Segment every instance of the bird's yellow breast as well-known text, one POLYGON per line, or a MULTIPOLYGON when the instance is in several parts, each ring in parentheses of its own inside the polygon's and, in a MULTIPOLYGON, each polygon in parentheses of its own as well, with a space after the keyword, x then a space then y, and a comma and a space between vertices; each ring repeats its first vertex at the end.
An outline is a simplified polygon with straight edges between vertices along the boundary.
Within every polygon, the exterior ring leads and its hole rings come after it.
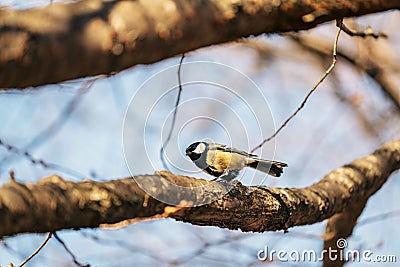
POLYGON ((245 159, 241 156, 234 153, 227 152, 223 151, 213 150, 215 151, 209 151, 207 157, 208 161, 207 164, 210 165, 219 172, 223 172, 225 170, 238 170, 242 169, 245 165, 245 159))

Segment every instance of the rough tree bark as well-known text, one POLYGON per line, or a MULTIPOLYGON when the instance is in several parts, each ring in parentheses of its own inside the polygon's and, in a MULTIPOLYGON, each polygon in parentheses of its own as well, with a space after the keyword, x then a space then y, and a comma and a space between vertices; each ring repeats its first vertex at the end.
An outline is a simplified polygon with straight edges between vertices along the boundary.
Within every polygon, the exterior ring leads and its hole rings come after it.
POLYGON ((400 1, 396 0, 261 0, 257 1, 247 0, 218 0, 198 1, 176 0, 159 0, 111 1, 89 0, 66 4, 56 4, 43 8, 24 10, 0 10, 0 88, 6 88, 36 86, 89 76, 117 72, 138 64, 149 64, 185 52, 209 45, 222 43, 257 34, 304 30, 312 28, 321 23, 344 17, 356 16, 400 8, 400 1))
POLYGON ((373 153, 352 162, 331 172, 317 183, 305 188, 289 188, 247 187, 238 182, 225 194, 209 204, 191 208, 188 199, 202 200, 212 198, 227 189, 229 184, 182 176, 163 171, 155 175, 138 176, 104 182, 85 181, 78 183, 66 181, 57 176, 48 177, 34 184, 23 184, 12 180, 0 187, 0 237, 29 232, 50 232, 62 229, 77 229, 85 227, 98 227, 103 224, 111 224, 134 218, 168 217, 198 225, 210 225, 232 229, 257 232, 286 229, 298 225, 312 224, 329 218, 336 225, 332 220, 341 219, 351 223, 343 229, 330 228, 331 237, 350 234, 355 222, 353 216, 348 216, 347 208, 362 210, 367 199, 381 187, 392 173, 400 168, 400 139, 383 145, 373 153), (153 198, 139 187, 136 182, 151 184, 153 198), (173 207, 156 199, 161 198, 173 203, 179 201, 183 207, 173 207), (199 190, 183 190, 175 185, 192 188, 203 188, 199 190))

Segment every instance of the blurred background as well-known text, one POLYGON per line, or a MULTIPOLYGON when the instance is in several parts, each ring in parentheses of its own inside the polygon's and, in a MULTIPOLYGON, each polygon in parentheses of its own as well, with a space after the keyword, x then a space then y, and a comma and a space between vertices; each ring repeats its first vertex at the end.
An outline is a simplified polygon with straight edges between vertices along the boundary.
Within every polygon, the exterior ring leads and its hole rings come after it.
MULTIPOLYGON (((87 178, 99 181, 121 178, 139 174, 149 174, 164 168, 159 155, 160 148, 169 133, 178 89, 177 70, 180 56, 145 66, 137 66, 113 76, 96 80, 89 86, 87 78, 33 89, 4 91, 0 93, 0 139, 15 148, 0 147, 0 184, 9 181, 9 171, 14 171, 17 181, 32 183, 48 175, 57 174, 64 178, 79 181, 87 178)), ((226 44, 204 48, 186 54, 181 71, 183 91, 171 140, 164 150, 168 168, 175 173, 211 179, 211 177, 199 172, 184 154, 185 148, 194 141, 210 140, 248 151, 274 132, 288 116, 296 110, 308 92, 331 64, 333 44, 337 29, 332 21, 309 31, 295 34, 265 35, 226 44)), ((248 170, 239 179, 246 185, 264 185, 278 187, 304 187, 316 182, 333 169, 374 151, 382 143, 400 138, 400 34, 397 29, 400 22, 399 12, 387 12, 344 21, 350 28, 363 29, 370 25, 374 31, 387 33, 388 38, 352 38, 342 33, 339 41, 337 66, 311 97, 304 108, 277 137, 255 153, 265 158, 286 162, 289 166, 281 178, 276 179, 248 170)), ((199 266, 210 265, 219 266, 304 265, 300 262, 259 262, 257 252, 265 247, 276 250, 322 250, 325 222, 289 229, 289 232, 246 233, 211 227, 201 227, 168 219, 136 223, 120 229, 99 229, 65 230, 58 233, 80 262, 94 266, 199 266)), ((377 255, 395 255, 400 262, 399 237, 400 210, 397 206, 400 176, 397 171, 369 201, 348 241, 348 249, 370 250, 377 255)), ((34 251, 47 235, 25 234, 0 240, 0 265, 5 266, 10 262, 18 264, 34 251)), ((76 266, 63 248, 53 238, 38 255, 29 262, 27 266, 76 266)), ((0 1, 1 6, 17 9, 47 5, 49 1, 0 1)), ((350 262, 347 266, 364 266, 366 262, 350 262)), ((373 266, 395 266, 395 263, 377 263, 373 266)), ((320 261, 310 265, 321 266, 320 261)))

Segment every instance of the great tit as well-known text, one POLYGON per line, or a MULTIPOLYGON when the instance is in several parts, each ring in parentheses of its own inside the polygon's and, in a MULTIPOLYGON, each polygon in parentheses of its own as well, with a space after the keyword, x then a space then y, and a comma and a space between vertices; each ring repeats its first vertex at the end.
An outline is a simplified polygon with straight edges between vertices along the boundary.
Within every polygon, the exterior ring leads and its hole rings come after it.
POLYGON ((256 156, 234 148, 219 144, 208 142, 195 142, 186 148, 186 154, 195 164, 198 167, 208 174, 227 181, 234 179, 244 167, 250 167, 279 178, 283 172, 283 167, 287 167, 286 163, 261 159, 256 156))

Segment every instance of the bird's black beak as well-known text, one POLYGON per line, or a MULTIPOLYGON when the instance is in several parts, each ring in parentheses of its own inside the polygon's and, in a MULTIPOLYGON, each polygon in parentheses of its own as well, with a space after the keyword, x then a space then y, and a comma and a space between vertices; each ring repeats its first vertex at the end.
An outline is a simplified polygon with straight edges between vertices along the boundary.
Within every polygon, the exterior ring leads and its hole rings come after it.
POLYGON ((186 151, 186 156, 188 156, 192 153, 187 149, 186 149, 185 153, 186 151))

